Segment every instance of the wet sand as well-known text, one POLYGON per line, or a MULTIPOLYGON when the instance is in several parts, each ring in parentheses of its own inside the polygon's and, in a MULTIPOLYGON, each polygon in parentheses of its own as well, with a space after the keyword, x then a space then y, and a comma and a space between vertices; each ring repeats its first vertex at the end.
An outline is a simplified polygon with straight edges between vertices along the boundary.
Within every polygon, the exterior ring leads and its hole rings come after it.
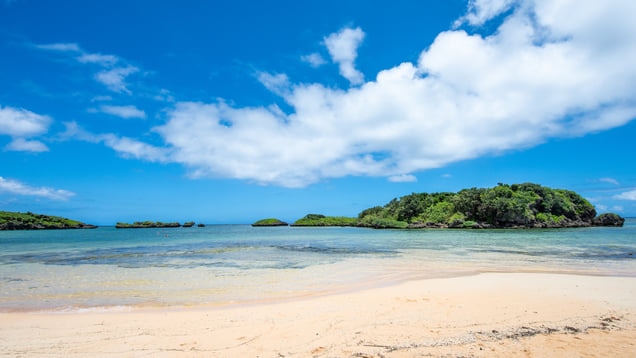
POLYGON ((18 312, 0 313, 0 356, 20 357, 43 356, 99 356, 122 357, 154 356, 215 357, 489 357, 558 357, 565 356, 588 357, 636 357, 636 277, 583 276, 545 273, 484 273, 472 276, 418 280, 382 287, 272 302, 210 306, 155 308, 144 307, 80 310, 65 312, 18 312))

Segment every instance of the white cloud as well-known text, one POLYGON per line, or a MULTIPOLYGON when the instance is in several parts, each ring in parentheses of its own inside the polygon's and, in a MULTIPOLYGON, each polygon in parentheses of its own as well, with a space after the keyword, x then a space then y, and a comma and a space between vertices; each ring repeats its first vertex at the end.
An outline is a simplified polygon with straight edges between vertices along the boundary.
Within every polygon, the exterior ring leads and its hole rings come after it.
POLYGON ((403 174, 399 175, 391 176, 387 179, 391 182, 417 182, 417 178, 413 175, 409 174, 403 174))
POLYGON ((91 99, 91 102, 104 102, 111 101, 114 99, 110 96, 99 95, 101 96, 96 96, 91 99))
POLYGON ((615 196, 614 195, 614 199, 636 201, 636 190, 632 190, 630 191, 624 192, 615 196))
POLYGON ((290 83, 287 75, 283 74, 271 74, 263 72, 258 74, 258 80, 268 89, 276 94, 283 95, 288 92, 289 86, 290 88, 290 83))
POLYGON ((47 146, 43 143, 37 140, 29 140, 22 138, 14 138, 5 148, 6 150, 13 151, 41 152, 44 152, 49 150, 47 146))
POLYGON ((482 25, 489 20, 498 15, 510 9, 518 1, 512 0, 470 0, 468 4, 468 11, 466 15, 456 21, 455 26, 460 26, 464 21, 472 25, 482 25))
POLYGON ((104 66, 109 66, 113 65, 120 60, 118 57, 113 55, 104 55, 96 53, 84 53, 76 59, 82 63, 91 63, 98 64, 104 66))
POLYGON ((127 119, 132 118, 146 118, 146 113, 132 105, 124 106, 103 105, 100 108, 102 112, 127 119))
POLYGON ((158 94, 154 95, 152 98, 157 101, 164 102, 174 102, 175 100, 174 96, 173 96, 169 90, 165 89, 158 90, 158 94))
POLYGON ((138 67, 130 66, 125 67, 120 67, 99 72, 95 76, 96 80, 104 85, 112 91, 118 93, 125 92, 123 93, 131 94, 131 91, 127 87, 127 85, 125 81, 128 76, 139 71, 138 67))
POLYGON ((51 118, 47 116, 37 114, 28 110, 10 107, 4 107, 0 106, 0 133, 14 137, 27 137, 41 134, 46 132, 51 121, 51 118))
POLYGON ((47 187, 33 187, 15 180, 0 177, 0 192, 6 192, 12 194, 21 195, 42 197, 54 200, 67 200, 76 194, 66 190, 49 188, 47 187))
POLYGON ((36 48, 44 50, 64 52, 82 52, 82 51, 78 44, 74 43, 55 43, 51 44, 45 44, 35 45, 36 48))
POLYGON ((98 136, 97 140, 105 143, 105 145, 113 149, 125 158, 140 159, 155 162, 166 162, 167 155, 168 151, 164 148, 160 148, 131 138, 117 136, 113 134, 107 134, 98 136))
POLYGON ((615 185, 620 185, 620 184, 617 180, 613 178, 606 177, 604 178, 600 178, 599 181, 615 185))
POLYGON ((356 69, 354 63, 357 56, 357 50, 365 35, 359 27, 354 29, 348 28, 343 28, 340 32, 331 34, 324 39, 324 43, 328 50, 333 62, 339 64, 340 74, 356 86, 364 82, 364 75, 356 69))
POLYGON ((125 64, 124 60, 117 56, 108 54, 92 53, 85 51, 77 43, 55 43, 51 44, 45 44, 35 45, 35 47, 42 50, 66 53, 70 53, 74 61, 84 64, 89 64, 96 65, 101 69, 94 75, 94 79, 98 82, 104 85, 113 92, 131 94, 131 92, 127 87, 126 78, 130 75, 139 72, 139 68, 134 66, 125 64))
POLYGON ((113 149, 124 158, 139 159, 154 162, 168 162, 170 150, 165 148, 154 146, 144 142, 131 138, 119 136, 111 133, 101 134, 94 134, 87 131, 82 128, 75 122, 65 122, 66 131, 59 136, 63 140, 67 140, 74 139, 94 143, 101 143, 113 149))
POLYGON ((300 57, 302 61, 307 63, 313 67, 316 68, 326 64, 326 60, 319 54, 317 53, 314 53, 300 57))
POLYGON ((0 135, 7 135, 12 137, 12 141, 6 146, 5 150, 40 152, 49 150, 41 141, 26 139, 46 133, 50 124, 52 121, 50 117, 37 114, 28 110, 24 109, 9 107, 0 107, 0 135))
MULTIPOLYGON (((91 135, 69 125, 68 132, 77 138, 105 144, 124 156, 152 161, 180 163, 188 168, 192 176, 233 178, 291 187, 302 187, 326 178, 349 176, 381 176, 396 180, 412 178, 403 174, 441 167, 453 162, 491 154, 531 147, 552 138, 586 134, 620 126, 636 118, 636 24, 630 15, 636 12, 636 2, 614 0, 603 2, 582 2, 570 0, 521 0, 517 1, 473 1, 469 14, 459 20, 477 26, 500 14, 498 28, 485 30, 489 35, 480 35, 478 26, 470 34, 460 29, 443 32, 422 52, 417 63, 406 62, 379 72, 373 80, 365 81, 354 65, 358 47, 364 36, 361 29, 345 29, 324 38, 334 62, 338 63, 342 75, 358 86, 342 90, 317 83, 295 83, 285 74, 258 73, 258 81, 286 102, 286 113, 275 105, 256 107, 234 107, 222 99, 212 103, 178 102, 167 114, 166 123, 153 129, 166 141, 164 148, 111 134, 91 135)), ((110 85, 124 92, 126 73, 115 76, 110 85)), ((636 191, 618 195, 624 200, 636 200, 636 191)))

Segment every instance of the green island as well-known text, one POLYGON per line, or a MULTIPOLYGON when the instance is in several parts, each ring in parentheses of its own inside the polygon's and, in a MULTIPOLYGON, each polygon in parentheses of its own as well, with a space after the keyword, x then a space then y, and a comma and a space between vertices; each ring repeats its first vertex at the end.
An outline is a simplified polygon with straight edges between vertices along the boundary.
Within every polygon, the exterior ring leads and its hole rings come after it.
POLYGON ((269 218, 265 219, 259 220, 258 221, 252 224, 252 226, 259 227, 269 227, 282 226, 286 226, 290 225, 288 223, 275 218, 269 218))
POLYGON ((309 214, 304 217, 294 222, 291 226, 358 226, 359 223, 357 218, 344 217, 340 216, 327 216, 319 214, 309 214))
POLYGON ((17 212, 0 211, 0 230, 35 230, 58 229, 88 229, 95 228, 98 226, 83 223, 78 221, 56 216, 37 214, 30 212, 23 213, 17 212))
MULTIPOLYGON (((180 223, 176 222, 147 221, 146 221, 136 221, 132 223, 117 222, 115 227, 118 229, 127 229, 148 228, 177 228, 182 226, 180 223)), ((186 222, 182 227, 192 227, 194 224, 194 222, 186 222)))
POLYGON ((601 226, 623 226, 625 219, 614 213, 598 214, 591 203, 573 191, 551 188, 532 183, 514 184, 500 184, 492 188, 476 188, 464 189, 456 193, 447 192, 437 193, 414 193, 393 199, 383 206, 377 206, 363 210, 356 218, 327 216, 319 214, 309 214, 293 223, 292 226, 349 226, 385 229, 453 228, 458 229, 517 228, 555 228, 601 226))

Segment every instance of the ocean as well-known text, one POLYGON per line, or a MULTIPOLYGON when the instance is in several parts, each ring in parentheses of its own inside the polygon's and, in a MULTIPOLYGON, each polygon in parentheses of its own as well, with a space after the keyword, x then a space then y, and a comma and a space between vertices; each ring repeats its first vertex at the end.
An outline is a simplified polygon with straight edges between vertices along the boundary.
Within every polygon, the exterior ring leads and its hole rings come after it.
POLYGON ((207 306, 275 301, 361 289, 416 279, 470 275, 482 272, 551 272, 592 275, 636 276, 636 219, 628 219, 622 228, 599 227, 563 229, 459 230, 380 230, 344 227, 252 227, 248 225, 211 225, 204 227, 157 229, 119 229, 108 227, 86 230, 0 231, 0 311, 49 311, 124 310, 139 307, 176 307, 207 306))

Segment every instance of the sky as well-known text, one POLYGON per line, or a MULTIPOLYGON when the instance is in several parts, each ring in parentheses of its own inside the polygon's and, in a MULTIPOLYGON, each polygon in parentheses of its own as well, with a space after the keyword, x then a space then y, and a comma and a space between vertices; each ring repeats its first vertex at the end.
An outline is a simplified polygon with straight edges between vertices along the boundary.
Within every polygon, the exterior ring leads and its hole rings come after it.
POLYGON ((376 0, 168 1, 128 0, 90 1, 0 0, 0 210, 34 212, 67 217, 98 225, 147 220, 214 223, 250 223, 269 216, 292 222, 308 213, 347 216, 414 192, 453 192, 467 188, 529 182, 576 191, 594 204, 598 212, 614 212, 627 217, 636 216, 636 75, 636 3, 632 0, 583 1, 573 0, 376 0))

